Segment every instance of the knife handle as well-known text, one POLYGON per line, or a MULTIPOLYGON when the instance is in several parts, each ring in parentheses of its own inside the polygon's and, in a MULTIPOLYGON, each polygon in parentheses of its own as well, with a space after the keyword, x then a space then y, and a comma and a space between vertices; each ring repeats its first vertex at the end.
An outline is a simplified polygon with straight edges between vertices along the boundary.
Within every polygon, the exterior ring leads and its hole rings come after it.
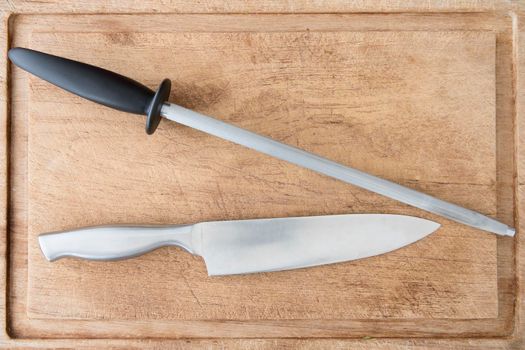
POLYGON ((156 129, 161 119, 160 111, 163 104, 169 98, 171 83, 169 79, 163 80, 156 92, 131 79, 116 73, 91 65, 29 49, 23 48, 11 48, 8 53, 9 58, 15 65, 55 85, 84 98, 115 109, 130 113, 147 115, 146 126, 146 132, 151 135, 156 129))
POLYGON ((193 254, 192 235, 192 225, 181 225, 179 226, 104 226, 88 227, 76 230, 56 232, 41 235, 38 237, 41 250, 46 258, 51 261, 66 257, 76 257, 91 260, 117 260, 129 258, 144 254, 160 247, 176 245, 193 254))

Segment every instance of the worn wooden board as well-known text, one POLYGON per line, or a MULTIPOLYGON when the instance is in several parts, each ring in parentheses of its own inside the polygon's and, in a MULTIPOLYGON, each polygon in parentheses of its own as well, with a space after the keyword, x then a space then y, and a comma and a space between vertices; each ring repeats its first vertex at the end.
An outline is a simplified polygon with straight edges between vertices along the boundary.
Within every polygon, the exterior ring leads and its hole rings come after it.
MULTIPOLYGON (((39 233, 86 225, 129 222, 179 224, 213 220, 340 213, 389 212, 425 215, 395 202, 180 126, 164 122, 153 138, 143 134, 143 119, 93 106, 36 79, 31 81, 28 154, 29 202, 29 272, 28 309, 30 317, 46 318, 159 319, 274 319, 433 318, 491 318, 497 316, 496 237, 448 223, 434 237, 392 254, 358 262, 290 272, 216 278, 208 278, 202 260, 169 248, 131 261, 106 264, 69 260, 51 264, 44 259, 36 242, 39 233)), ((147 82, 169 77, 175 82, 173 101, 327 157, 456 201, 490 214, 496 214, 496 184, 494 34, 481 32, 326 32, 254 33, 71 34, 34 33, 31 47, 115 69, 126 65, 126 74, 147 82), (156 53, 150 62, 122 60, 131 57, 144 57, 144 47, 156 53), (452 178, 455 184, 441 186, 452 178)))
MULTIPOLYGON (((23 346, 132 347, 180 346, 261 348, 294 347, 416 348, 499 347, 519 348, 522 343, 515 303, 516 271, 513 241, 466 228, 181 127, 164 123, 153 138, 142 135, 143 120, 92 105, 15 70, 9 74, 11 91, 10 258, 6 344, 23 346), (176 249, 163 249, 135 260, 110 264, 98 264, 67 260, 52 265, 43 261, 34 240, 39 232, 88 224, 132 222, 179 223, 213 219, 385 211, 421 215, 441 222, 445 226, 435 236, 389 255, 351 263, 294 272, 208 279, 202 262, 176 249), (465 337, 469 340, 280 340, 276 338, 364 337, 465 337), (270 340, 164 341, 174 337, 207 338, 275 338, 270 340), (85 338, 131 338, 138 340, 97 341, 85 338), (109 196, 121 199, 108 207, 109 196), (85 340, 40 340, 65 337, 85 340), (138 338, 160 338, 146 344, 138 338), (145 179, 162 186, 147 187, 145 179), (200 197, 188 196, 188 186, 200 197), (157 161, 145 158, 151 151, 157 161)), ((488 12, 474 15, 454 14, 432 16, 392 15, 203 16, 175 15, 142 16, 138 26, 135 15, 63 16, 22 15, 8 23, 13 31, 12 45, 24 45, 99 64, 154 85, 165 75, 177 82, 172 100, 206 113, 461 204, 512 223, 517 206, 514 199, 514 136, 516 52, 511 17, 488 12), (148 68, 129 58, 143 56, 154 47, 158 64, 148 68), (427 154, 418 153, 421 142, 432 144, 427 154), (377 139, 388 124, 395 131, 377 139), (423 141, 412 135, 427 134, 423 141), (119 48, 107 55, 107 47, 119 48)))

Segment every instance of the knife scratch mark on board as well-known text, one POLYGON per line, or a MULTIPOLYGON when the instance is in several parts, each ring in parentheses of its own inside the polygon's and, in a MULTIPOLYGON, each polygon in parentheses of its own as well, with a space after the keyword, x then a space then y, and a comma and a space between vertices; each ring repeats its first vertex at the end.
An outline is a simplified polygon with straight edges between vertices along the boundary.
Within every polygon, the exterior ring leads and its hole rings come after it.
POLYGON ((193 289, 190 285, 185 274, 180 274, 180 278, 181 277, 193 298, 202 309, 202 305, 200 300, 195 293, 193 289))

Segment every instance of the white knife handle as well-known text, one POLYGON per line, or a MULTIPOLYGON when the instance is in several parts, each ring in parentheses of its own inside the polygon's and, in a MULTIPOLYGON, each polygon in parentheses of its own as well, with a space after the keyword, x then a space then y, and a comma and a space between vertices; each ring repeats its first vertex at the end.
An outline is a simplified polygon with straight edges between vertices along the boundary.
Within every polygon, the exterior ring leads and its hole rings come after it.
POLYGON ((176 245, 193 254, 192 241, 192 225, 176 226, 106 226, 88 227, 76 230, 48 233, 39 236, 39 241, 42 252, 50 262, 65 257, 75 257, 92 260, 116 260, 129 258, 144 254, 160 247, 171 245, 176 245))

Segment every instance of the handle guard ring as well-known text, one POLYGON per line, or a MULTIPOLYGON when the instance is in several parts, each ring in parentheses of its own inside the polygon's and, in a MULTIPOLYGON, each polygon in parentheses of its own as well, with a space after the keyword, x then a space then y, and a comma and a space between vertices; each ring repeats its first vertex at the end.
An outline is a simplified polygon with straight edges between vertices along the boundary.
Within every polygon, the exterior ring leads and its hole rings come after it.
POLYGON ((171 81, 168 79, 164 79, 159 86, 147 110, 147 114, 146 125, 145 129, 147 134, 150 135, 154 133, 158 126, 162 118, 160 113, 162 106, 169 98, 171 87, 171 81))

